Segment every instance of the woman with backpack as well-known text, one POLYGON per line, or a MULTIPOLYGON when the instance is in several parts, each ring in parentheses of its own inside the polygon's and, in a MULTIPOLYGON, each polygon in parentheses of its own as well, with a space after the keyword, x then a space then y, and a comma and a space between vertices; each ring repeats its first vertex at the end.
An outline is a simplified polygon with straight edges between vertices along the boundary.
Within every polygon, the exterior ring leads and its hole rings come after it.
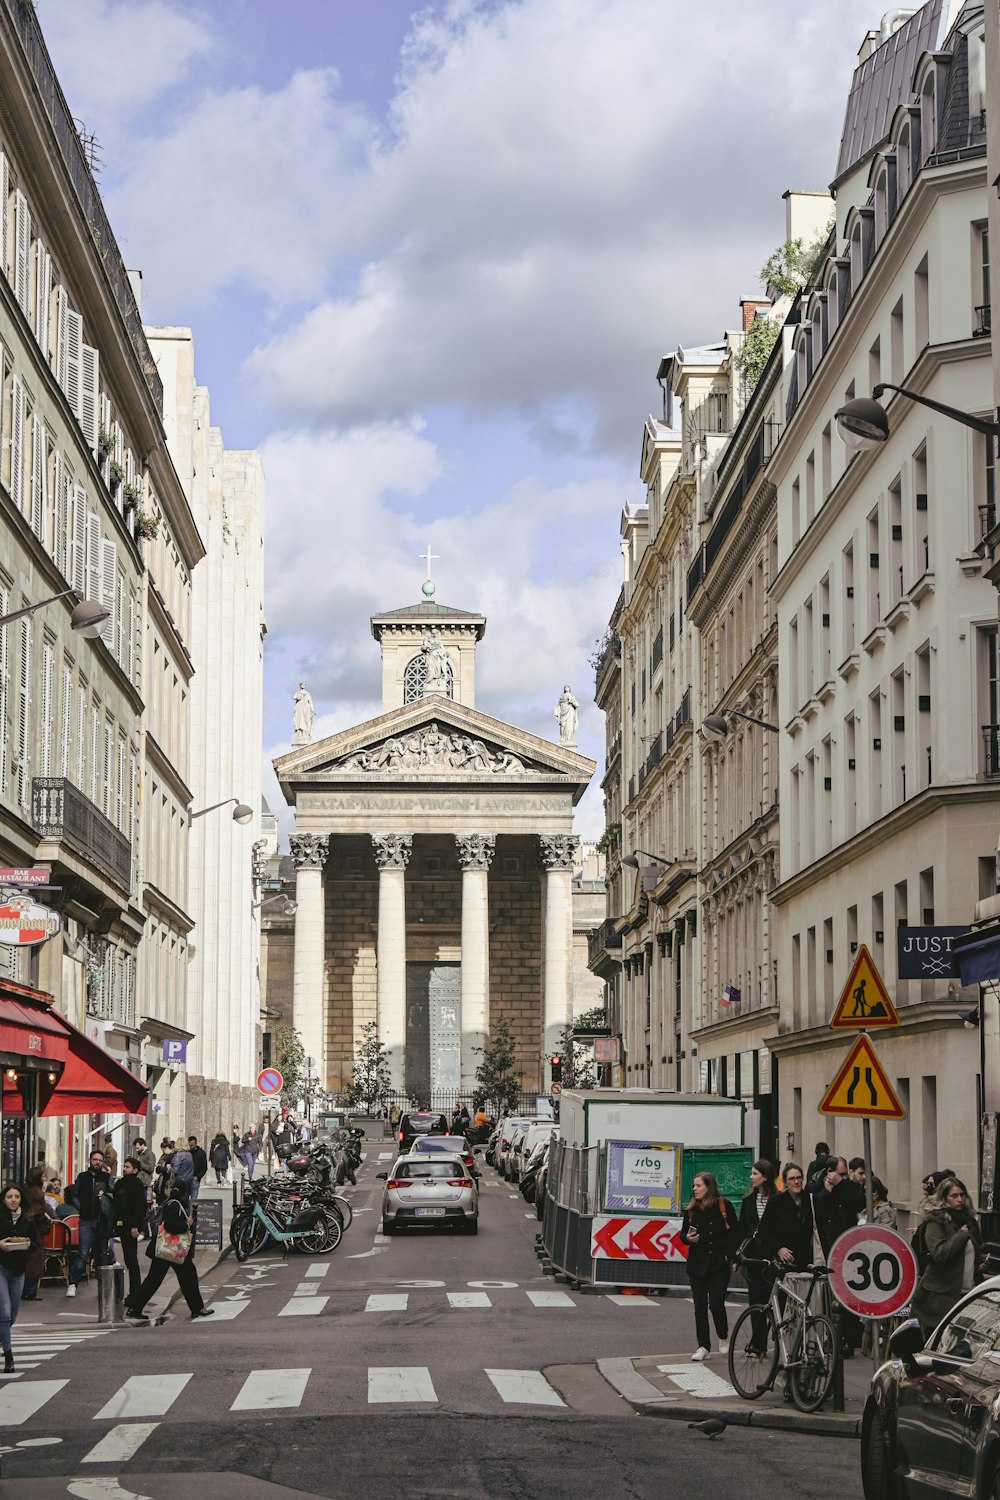
POLYGON ((691 1360, 698 1362, 710 1357, 709 1310, 719 1339, 719 1353, 728 1353, 728 1322, 725 1300, 728 1289, 732 1259, 739 1242, 738 1218, 732 1204, 720 1195, 715 1174, 701 1171, 693 1179, 692 1198, 684 1212, 680 1237, 687 1248, 687 1275, 692 1288, 698 1346, 691 1360))
POLYGON ((964 1184, 954 1176, 941 1181, 924 1211, 924 1220, 914 1238, 919 1241, 922 1230, 923 1254, 917 1249, 918 1266, 923 1259, 923 1268, 910 1308, 927 1336, 967 1290, 976 1283, 983 1254, 983 1243, 977 1216, 971 1209, 964 1184))

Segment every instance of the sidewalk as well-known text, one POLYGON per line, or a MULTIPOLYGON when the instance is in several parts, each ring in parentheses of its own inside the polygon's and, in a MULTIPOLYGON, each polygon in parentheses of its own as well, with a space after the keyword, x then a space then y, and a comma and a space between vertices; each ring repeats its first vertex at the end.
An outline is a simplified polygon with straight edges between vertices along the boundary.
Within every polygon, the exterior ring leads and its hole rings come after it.
POLYGON ((873 1363, 859 1354, 844 1363, 845 1411, 834 1412, 829 1401, 816 1413, 804 1413, 783 1398, 782 1389, 764 1394, 758 1401, 748 1402, 740 1398, 729 1383, 726 1358, 716 1353, 706 1363, 692 1363, 689 1349, 680 1354, 597 1360, 598 1371, 639 1414, 697 1422, 711 1416, 733 1424, 850 1438, 859 1437, 863 1411, 873 1371, 873 1363))
MULTIPOLYGON (((96 1277, 92 1275, 89 1282, 85 1279, 79 1283, 76 1297, 66 1298, 64 1283, 53 1279, 44 1281, 39 1288, 39 1302, 23 1302, 13 1331, 16 1350, 17 1329, 30 1326, 65 1328, 97 1323, 98 1298, 96 1277)), ((232 1216, 232 1185, 225 1187, 202 1187, 200 1201, 221 1200, 223 1209, 222 1246, 198 1244, 195 1261, 202 1290, 208 1293, 229 1271, 223 1264, 230 1255, 229 1228, 232 1216)), ((175 1303, 183 1298, 174 1275, 170 1275, 148 1306, 147 1313, 152 1320, 172 1310, 175 1303)), ((139 1264, 141 1273, 144 1277, 150 1265, 145 1253, 149 1242, 139 1241, 139 1264)), ((112 1326, 130 1326, 124 1323, 112 1326)))

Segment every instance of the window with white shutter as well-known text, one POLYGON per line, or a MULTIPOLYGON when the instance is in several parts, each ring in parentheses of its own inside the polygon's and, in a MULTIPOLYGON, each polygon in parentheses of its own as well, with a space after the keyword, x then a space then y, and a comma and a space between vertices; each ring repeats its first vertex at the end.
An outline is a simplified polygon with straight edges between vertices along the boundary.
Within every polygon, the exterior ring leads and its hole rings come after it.
POLYGON ((81 347, 80 358, 80 423, 86 442, 91 449, 96 452, 98 444, 99 414, 99 356, 97 350, 84 343, 81 347))
POLYGON ((58 361, 58 378, 73 413, 79 421, 81 413, 81 351, 83 343, 83 331, 82 316, 70 309, 65 289, 60 287, 57 296, 57 329, 59 336, 58 361))
POLYGON ((88 512, 86 524, 86 580, 85 597, 96 602, 100 597, 101 536, 99 515, 95 512, 88 512))
POLYGON ((44 542, 46 538, 47 484, 47 435, 41 417, 36 414, 31 419, 32 443, 32 452, 29 519, 32 529, 38 538, 44 542))
POLYGON ((106 817, 112 817, 113 783, 113 745, 114 735, 113 724, 107 720, 104 725, 104 733, 101 807, 106 817))
POLYGON ((87 548, 88 520, 86 491, 82 485, 75 485, 73 493, 73 508, 71 542, 72 547, 71 574, 72 586, 81 599, 87 597, 87 548))
POLYGON ((135 834, 136 799, 136 762, 134 754, 130 746, 128 754, 129 772, 128 793, 127 823, 124 830, 130 842, 134 842, 135 834))
POLYGON ((52 263, 50 255, 40 240, 36 242, 35 267, 35 331, 37 341, 46 361, 50 361, 51 356, 50 341, 50 316, 52 281, 52 263))
POLYGON ((46 641, 43 646, 43 661, 40 742, 39 774, 44 777, 49 776, 52 762, 53 715, 54 669, 54 649, 51 642, 46 641))
POLYGON ((26 317, 30 317, 31 310, 30 297, 30 261, 31 227, 30 211, 24 194, 18 188, 14 196, 14 288, 15 296, 26 317))
POLYGON ((128 627, 127 662, 122 662, 132 683, 137 686, 136 627, 136 619, 137 601, 134 591, 130 588, 128 607, 128 627))
POLYGON ((0 152, 0 273, 9 281, 8 268, 9 222, 10 174, 8 161, 4 153, 0 152))
POLYGON ((127 749, 125 737, 120 734, 118 744, 117 793, 117 811, 116 822, 119 829, 123 834, 127 832, 126 805, 128 788, 127 775, 127 749))
POLYGON ((81 678, 78 689, 77 731, 76 784, 81 793, 86 791, 86 748, 87 692, 86 683, 81 678))
POLYGON ((100 801, 100 709, 96 698, 91 705, 91 756, 90 779, 90 798, 95 805, 99 805, 100 801))
POLYGON ((53 555, 57 566, 68 581, 70 577, 68 500, 69 480, 61 452, 56 448, 53 457, 53 555))
POLYGON ((117 573, 116 544, 112 540, 100 539, 100 586, 99 601, 108 612, 108 616, 101 629, 101 637, 108 649, 113 651, 116 637, 115 614, 115 592, 117 573))
MULTIPOLYGON (((7 788, 7 729, 9 694, 9 638, 12 627, 4 626, 0 628, 0 795, 7 788)), ((4 585, 0 585, 0 613, 5 614, 9 611, 10 590, 4 585)))
POLYGON ((18 682, 17 723, 17 776, 16 780, 17 802, 22 808, 26 808, 30 800, 30 702, 31 666, 31 622, 29 617, 18 622, 20 639, 18 682))
POLYGON ((10 482, 9 487, 12 500, 19 510, 24 511, 24 437, 25 415, 25 395, 23 386, 17 376, 13 376, 11 386, 10 482))
POLYGON ((64 662, 62 680, 59 774, 65 779, 69 779, 72 735, 73 668, 71 662, 64 662))
POLYGON ((114 616, 115 626, 115 644, 114 649, 116 658, 123 670, 127 671, 127 641, 128 619, 125 601, 125 579, 120 571, 116 579, 115 612, 114 616))

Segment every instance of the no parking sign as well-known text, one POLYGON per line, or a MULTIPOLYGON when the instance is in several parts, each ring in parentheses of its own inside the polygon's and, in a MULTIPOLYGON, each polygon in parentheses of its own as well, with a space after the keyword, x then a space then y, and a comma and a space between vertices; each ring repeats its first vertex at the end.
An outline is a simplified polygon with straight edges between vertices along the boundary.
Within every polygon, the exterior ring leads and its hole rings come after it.
POLYGON ((279 1095, 283 1087, 283 1074, 276 1068, 271 1067, 260 1072, 257 1079, 257 1086, 260 1093, 266 1096, 271 1097, 279 1095))
POLYGON ((881 1318, 895 1314, 911 1300, 918 1278, 917 1262, 910 1246, 901 1235, 880 1225, 860 1225, 844 1232, 836 1241, 828 1259, 831 1289, 840 1303, 850 1311, 864 1317, 881 1318))

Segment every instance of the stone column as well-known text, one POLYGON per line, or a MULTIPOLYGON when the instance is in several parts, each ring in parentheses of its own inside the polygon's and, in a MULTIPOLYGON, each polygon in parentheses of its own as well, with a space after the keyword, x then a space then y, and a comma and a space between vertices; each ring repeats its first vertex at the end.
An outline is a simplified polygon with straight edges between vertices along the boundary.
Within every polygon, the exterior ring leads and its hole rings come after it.
POLYGON ((404 1085, 406 1038, 406 948, 405 871, 412 849, 412 834, 371 834, 375 860, 379 870, 378 926, 377 931, 377 991, 378 1035, 387 1052, 393 1091, 402 1091, 404 1085))
MULTIPOLYGON (((572 1015, 572 949, 573 927, 572 902, 572 876, 578 843, 574 835, 539 835, 539 852, 545 872, 543 999, 544 1003, 544 1052, 546 1057, 561 1047, 560 1034, 570 1023, 572 1015)), ((543 1076, 543 1087, 548 1080, 543 1076)))
POLYGON ((329 849, 329 835, 293 834, 290 838, 290 847, 296 870, 296 914, 294 930, 293 1023, 302 1040, 306 1055, 315 1057, 322 1087, 327 1085, 324 993, 325 907, 323 872, 329 849))
POLYGON ((454 837, 462 873, 461 962, 461 1016, 462 1038, 461 1063, 461 1088, 469 1096, 476 1088, 475 1073, 482 1060, 480 1049, 485 1046, 489 1028, 489 992, 488 874, 495 850, 495 836, 488 833, 454 837))

